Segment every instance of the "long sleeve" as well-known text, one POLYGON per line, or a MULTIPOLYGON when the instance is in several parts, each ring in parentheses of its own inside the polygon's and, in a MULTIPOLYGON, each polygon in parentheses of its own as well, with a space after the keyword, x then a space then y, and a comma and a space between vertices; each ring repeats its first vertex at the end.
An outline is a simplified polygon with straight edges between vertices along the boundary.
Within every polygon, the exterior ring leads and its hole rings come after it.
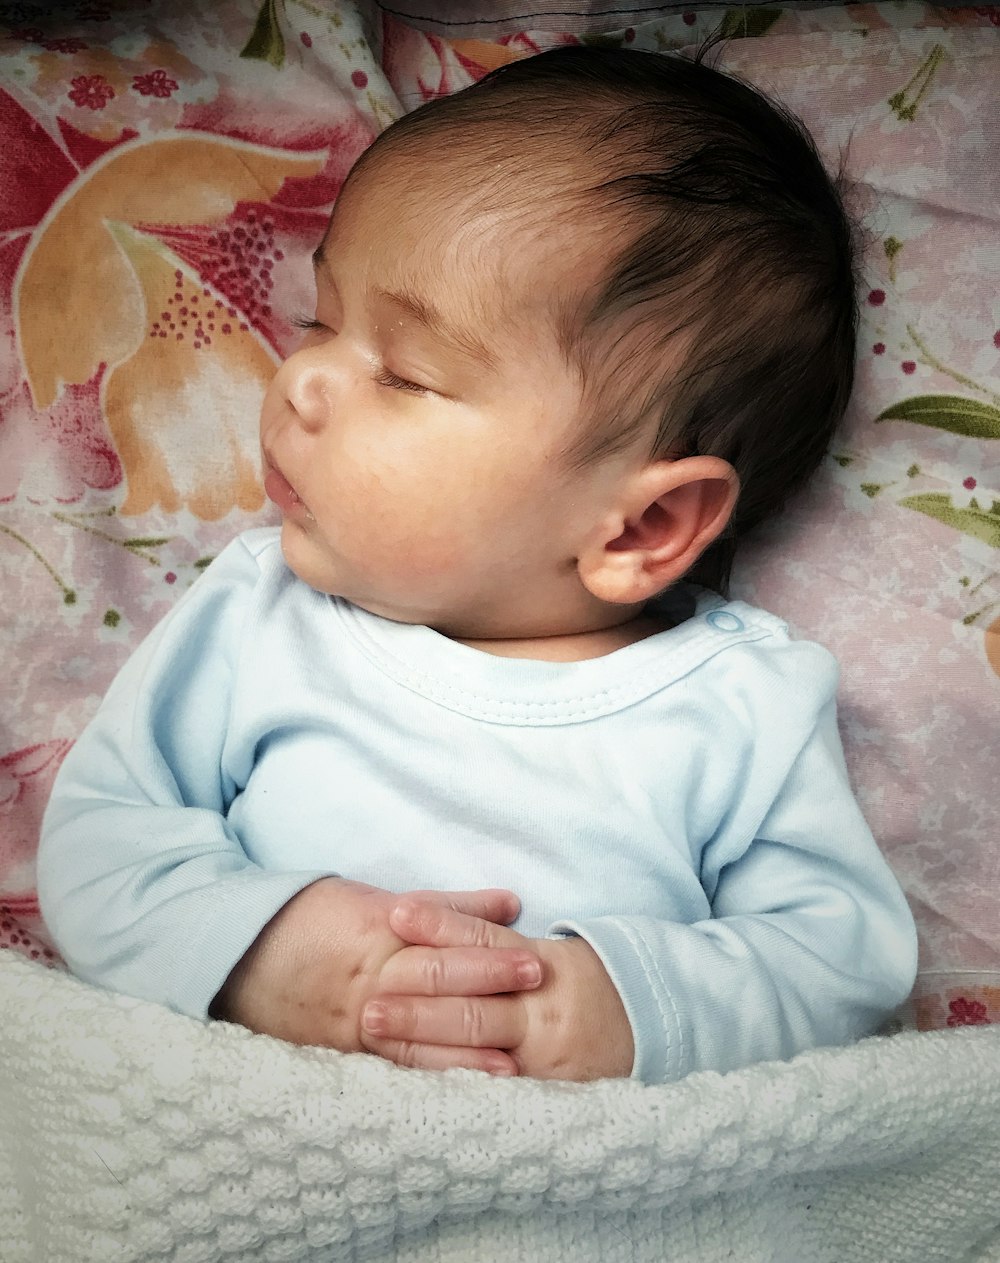
POLYGON ((301 889, 326 873, 319 871, 266 871, 250 861, 226 816, 250 769, 241 753, 228 747, 234 683, 246 637, 251 633, 260 570, 252 552, 238 539, 219 556, 123 667, 97 713, 63 762, 44 819, 38 862, 39 899, 44 918, 69 966, 86 980, 202 1017, 229 972, 274 913, 301 889))
MULTIPOLYGON (((694 1070, 728 1071, 762 1060, 787 1058, 810 1047, 845 1043, 873 1032, 910 992, 916 971, 916 933, 906 900, 877 847, 850 789, 838 733, 833 693, 836 672, 831 670, 824 699, 804 726, 772 802, 761 804, 755 797, 753 782, 768 783, 768 771, 751 765, 733 772, 745 791, 702 854, 700 878, 712 915, 687 925, 647 916, 610 916, 556 922, 549 932, 579 934, 596 949, 623 999, 637 1045, 632 1077, 651 1083, 675 1080, 694 1070)), ((758 747, 767 746, 766 725, 758 747)))

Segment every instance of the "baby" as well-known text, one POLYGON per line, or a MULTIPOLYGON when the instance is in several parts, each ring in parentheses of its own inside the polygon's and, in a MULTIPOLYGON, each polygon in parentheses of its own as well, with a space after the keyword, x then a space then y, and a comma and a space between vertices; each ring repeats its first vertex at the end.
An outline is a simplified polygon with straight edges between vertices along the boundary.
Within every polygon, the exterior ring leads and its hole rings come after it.
POLYGON ((628 1074, 652 1084, 850 1040, 875 1030, 912 987, 916 945, 911 914, 849 790, 835 716, 836 664, 821 647, 791 640, 778 618, 721 595, 738 537, 774 513, 819 463, 852 388, 856 312, 850 227, 833 186, 802 127, 752 90, 696 60, 569 46, 520 62, 399 120, 355 164, 315 257, 317 302, 301 347, 280 367, 263 404, 260 431, 266 491, 282 512, 281 528, 249 531, 229 545, 128 662, 61 769, 45 819, 39 862, 40 904, 61 952, 80 977, 199 1017, 216 1016, 292 1041, 375 1053, 404 1065, 583 1080, 628 1074))

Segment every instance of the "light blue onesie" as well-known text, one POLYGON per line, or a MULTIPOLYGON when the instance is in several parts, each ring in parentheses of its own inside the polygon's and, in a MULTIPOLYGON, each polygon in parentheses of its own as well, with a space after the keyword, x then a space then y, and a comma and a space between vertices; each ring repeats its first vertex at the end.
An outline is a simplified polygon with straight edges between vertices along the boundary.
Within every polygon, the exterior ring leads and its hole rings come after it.
POLYGON ((277 909, 316 878, 337 874, 393 890, 508 887, 523 900, 516 928, 531 937, 579 933, 594 946, 623 998, 636 1041, 633 1076, 650 1083, 674 1080, 695 1069, 725 1070, 870 1033, 908 994, 916 969, 913 919, 849 789, 835 716, 836 664, 815 644, 791 641, 782 622, 759 610, 681 585, 664 599, 678 626, 600 658, 571 664, 512 659, 472 650, 422 626, 394 623, 310 589, 285 567, 276 529, 250 531, 229 545, 127 663, 60 770, 44 823, 38 881, 43 914, 67 962, 82 978, 201 1017, 233 967, 277 909))

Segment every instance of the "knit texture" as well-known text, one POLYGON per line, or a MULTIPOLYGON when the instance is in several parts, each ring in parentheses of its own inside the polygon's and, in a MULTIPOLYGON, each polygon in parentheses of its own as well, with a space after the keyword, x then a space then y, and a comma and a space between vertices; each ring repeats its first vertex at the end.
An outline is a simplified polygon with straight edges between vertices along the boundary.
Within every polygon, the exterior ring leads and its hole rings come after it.
POLYGON ((166 1259, 189 1263, 235 1260, 426 1263, 488 1263, 495 1260, 653 1263, 737 1259, 742 1263, 953 1263, 1000 1258, 1000 1028, 987 1027, 869 1039, 846 1050, 822 1050, 728 1075, 705 1072, 660 1088, 626 1080, 580 1085, 492 1079, 473 1072, 429 1073, 403 1070, 373 1057, 299 1048, 234 1027, 201 1023, 152 1004, 102 991, 8 953, 0 953, 0 1119, 0 1256, 8 1263, 80 1263, 166 1259))

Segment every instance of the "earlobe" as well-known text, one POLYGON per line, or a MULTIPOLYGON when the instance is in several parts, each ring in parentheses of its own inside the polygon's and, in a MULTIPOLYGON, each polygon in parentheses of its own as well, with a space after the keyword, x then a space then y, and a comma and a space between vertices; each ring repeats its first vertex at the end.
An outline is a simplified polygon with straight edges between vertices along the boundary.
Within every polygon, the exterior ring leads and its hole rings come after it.
POLYGON ((716 457, 693 457, 653 462, 634 477, 625 491, 618 511, 604 531, 578 560, 578 574, 590 593, 598 599, 613 603, 636 603, 646 601, 682 577, 726 527, 734 510, 740 484, 733 467, 716 457))

